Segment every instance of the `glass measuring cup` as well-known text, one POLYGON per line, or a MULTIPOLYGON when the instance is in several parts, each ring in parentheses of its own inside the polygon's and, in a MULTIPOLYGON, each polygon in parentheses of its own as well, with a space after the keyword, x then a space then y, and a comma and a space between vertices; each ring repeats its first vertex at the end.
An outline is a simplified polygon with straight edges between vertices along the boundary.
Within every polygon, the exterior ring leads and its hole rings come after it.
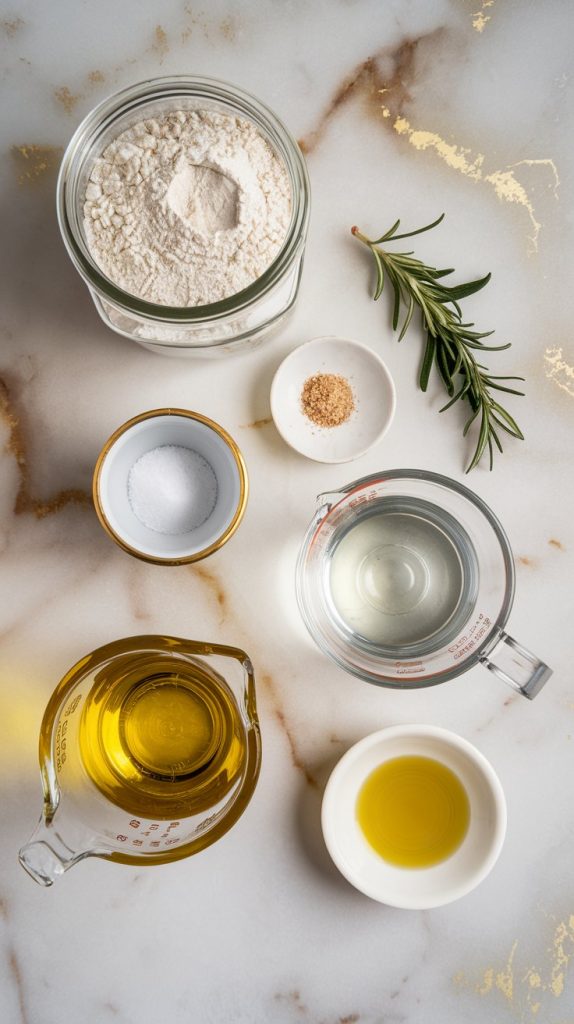
POLYGON ((529 699, 536 695, 552 673, 550 668, 503 631, 513 603, 515 584, 514 563, 511 548, 500 523, 486 504, 469 489, 446 477, 418 470, 397 470, 364 477, 335 492, 318 495, 316 512, 305 537, 297 564, 297 597, 303 620, 318 646, 344 669, 367 681, 390 687, 415 688, 438 684, 460 674, 479 662, 529 699), (364 541, 357 542, 357 527, 361 527, 364 541), (345 556, 344 573, 339 569, 345 556))
POLYGON ((19 855, 20 863, 39 884, 51 885, 64 871, 86 857, 95 856, 126 864, 149 865, 173 861, 194 854, 219 839, 239 818, 253 794, 260 768, 261 748, 252 663, 246 654, 237 648, 152 635, 121 639, 100 648, 79 661, 60 682, 46 707, 40 731, 39 755, 45 805, 38 827, 19 855))

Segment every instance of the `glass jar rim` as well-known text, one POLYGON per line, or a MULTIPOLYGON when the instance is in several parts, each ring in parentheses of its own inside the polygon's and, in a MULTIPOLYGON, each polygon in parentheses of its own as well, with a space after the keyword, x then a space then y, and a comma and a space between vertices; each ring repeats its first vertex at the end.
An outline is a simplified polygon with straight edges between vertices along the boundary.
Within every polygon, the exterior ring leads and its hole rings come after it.
POLYGON ((114 303, 125 312, 157 322, 178 323, 215 322, 241 311, 263 296, 280 280, 297 256, 307 231, 310 203, 310 183, 304 158, 294 136, 272 110, 250 93, 222 80, 204 76, 176 75, 143 80, 114 93, 102 101, 87 114, 74 133, 64 153, 57 182, 57 216, 62 237, 74 265, 87 284, 104 298, 114 303), (119 118, 131 110, 135 111, 152 101, 171 98, 175 99, 196 98, 233 107, 239 116, 245 116, 262 129, 277 151, 289 176, 292 193, 291 220, 280 251, 262 275, 244 289, 226 298, 213 303, 194 306, 171 306, 149 302, 123 290, 104 274, 93 259, 81 233, 76 210, 78 180, 87 155, 99 136, 119 118))

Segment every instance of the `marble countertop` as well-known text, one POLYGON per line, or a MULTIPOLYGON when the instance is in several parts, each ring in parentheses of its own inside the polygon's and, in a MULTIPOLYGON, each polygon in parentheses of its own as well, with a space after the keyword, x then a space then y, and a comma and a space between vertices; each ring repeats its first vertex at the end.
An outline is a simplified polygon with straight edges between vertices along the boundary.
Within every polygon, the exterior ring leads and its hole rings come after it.
POLYGON ((574 948, 572 751, 574 720, 570 639, 573 530, 572 418, 574 407, 571 54, 574 16, 568 0, 421 0, 213 1, 79 4, 3 1, 0 31, 3 120, 0 346, 0 702, 1 877, 0 886, 0 1019, 6 1024, 396 1024, 571 1023, 574 1019, 574 980, 567 972, 574 948), (509 402, 524 429, 527 441, 511 443, 491 474, 483 465, 466 480, 501 518, 516 554, 517 593, 509 631, 554 667, 555 675, 532 704, 479 667, 437 689, 396 693, 363 684, 332 665, 309 640, 293 603, 293 560, 319 494, 381 468, 416 466, 464 479, 465 450, 456 409, 439 418, 440 388, 416 391, 421 342, 414 328, 399 347, 390 334, 387 307, 369 301, 367 260, 348 228, 382 231, 399 216, 413 228, 445 211, 446 222, 416 245, 425 256, 457 267, 458 281, 493 271, 488 288, 468 301, 469 313, 513 348, 496 356, 500 372, 524 372, 529 396, 509 402), (295 312, 279 333, 255 351, 220 361, 174 361, 153 355, 104 328, 58 237, 53 189, 60 153, 81 118, 105 95, 144 77, 183 72, 226 78, 262 97, 285 120, 306 150, 313 191, 313 208, 303 281, 295 312), (63 674, 80 656, 118 636, 161 631, 242 646, 255 662, 265 761, 255 798, 236 827, 208 851, 173 865, 141 870, 88 859, 48 891, 34 885, 16 861, 41 809, 36 736, 46 700, 63 674), (376 728, 408 721, 445 725, 473 741, 492 762, 505 788, 510 816, 506 844, 492 875, 471 895, 439 911, 403 912, 374 903, 351 888, 331 864, 320 834, 321 792, 332 766, 350 744, 376 728), (241 530, 225 548, 196 568, 158 568, 135 561, 109 542, 86 497, 99 447, 117 425, 143 409, 171 405, 193 408, 221 422, 239 442, 249 467, 252 494, 241 530), (392 430, 379 446, 350 466, 313 465, 286 447, 269 422, 269 382, 282 357, 305 339, 330 332, 357 338, 382 354, 397 383, 398 407, 392 430))

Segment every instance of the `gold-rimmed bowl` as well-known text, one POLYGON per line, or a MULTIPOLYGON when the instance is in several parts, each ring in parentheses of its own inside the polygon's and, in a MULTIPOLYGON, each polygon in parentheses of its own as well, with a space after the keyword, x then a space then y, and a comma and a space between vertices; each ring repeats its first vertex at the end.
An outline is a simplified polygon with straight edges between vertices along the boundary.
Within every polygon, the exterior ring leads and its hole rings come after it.
POLYGON ((205 558, 223 546, 237 530, 245 511, 248 494, 248 479, 246 465, 236 442, 219 424, 198 413, 183 409, 164 408, 145 412, 127 421, 114 432, 103 447, 95 466, 92 492, 95 509, 101 524, 108 534, 123 550, 140 559, 154 564, 171 565, 188 564, 205 558), (213 510, 204 522, 188 532, 174 535, 161 533, 146 526, 136 515, 129 501, 128 480, 131 468, 145 454, 157 448, 171 445, 183 447, 200 454, 211 467, 217 480, 217 494, 213 510))

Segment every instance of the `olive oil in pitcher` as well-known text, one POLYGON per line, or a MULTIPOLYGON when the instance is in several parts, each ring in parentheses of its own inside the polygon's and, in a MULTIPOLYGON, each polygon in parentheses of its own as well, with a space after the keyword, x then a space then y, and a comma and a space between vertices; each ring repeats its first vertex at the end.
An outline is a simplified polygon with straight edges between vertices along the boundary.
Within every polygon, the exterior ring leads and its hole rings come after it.
POLYGON ((247 753, 244 730, 235 698, 223 678, 199 664, 171 656, 152 655, 144 659, 140 656, 123 663, 120 671, 107 668, 99 673, 84 705, 79 732, 81 758, 85 769, 95 785, 110 801, 131 814, 158 819, 184 817, 214 808, 232 788, 244 768, 247 753))
POLYGON ((39 757, 44 799, 41 818, 29 841, 20 849, 19 862, 39 884, 50 886, 74 865, 92 856, 124 864, 159 865, 198 853, 218 840, 239 820, 253 795, 261 764, 261 745, 252 662, 246 652, 236 647, 161 635, 143 635, 116 640, 83 657, 64 676, 47 702, 40 730, 39 757))

